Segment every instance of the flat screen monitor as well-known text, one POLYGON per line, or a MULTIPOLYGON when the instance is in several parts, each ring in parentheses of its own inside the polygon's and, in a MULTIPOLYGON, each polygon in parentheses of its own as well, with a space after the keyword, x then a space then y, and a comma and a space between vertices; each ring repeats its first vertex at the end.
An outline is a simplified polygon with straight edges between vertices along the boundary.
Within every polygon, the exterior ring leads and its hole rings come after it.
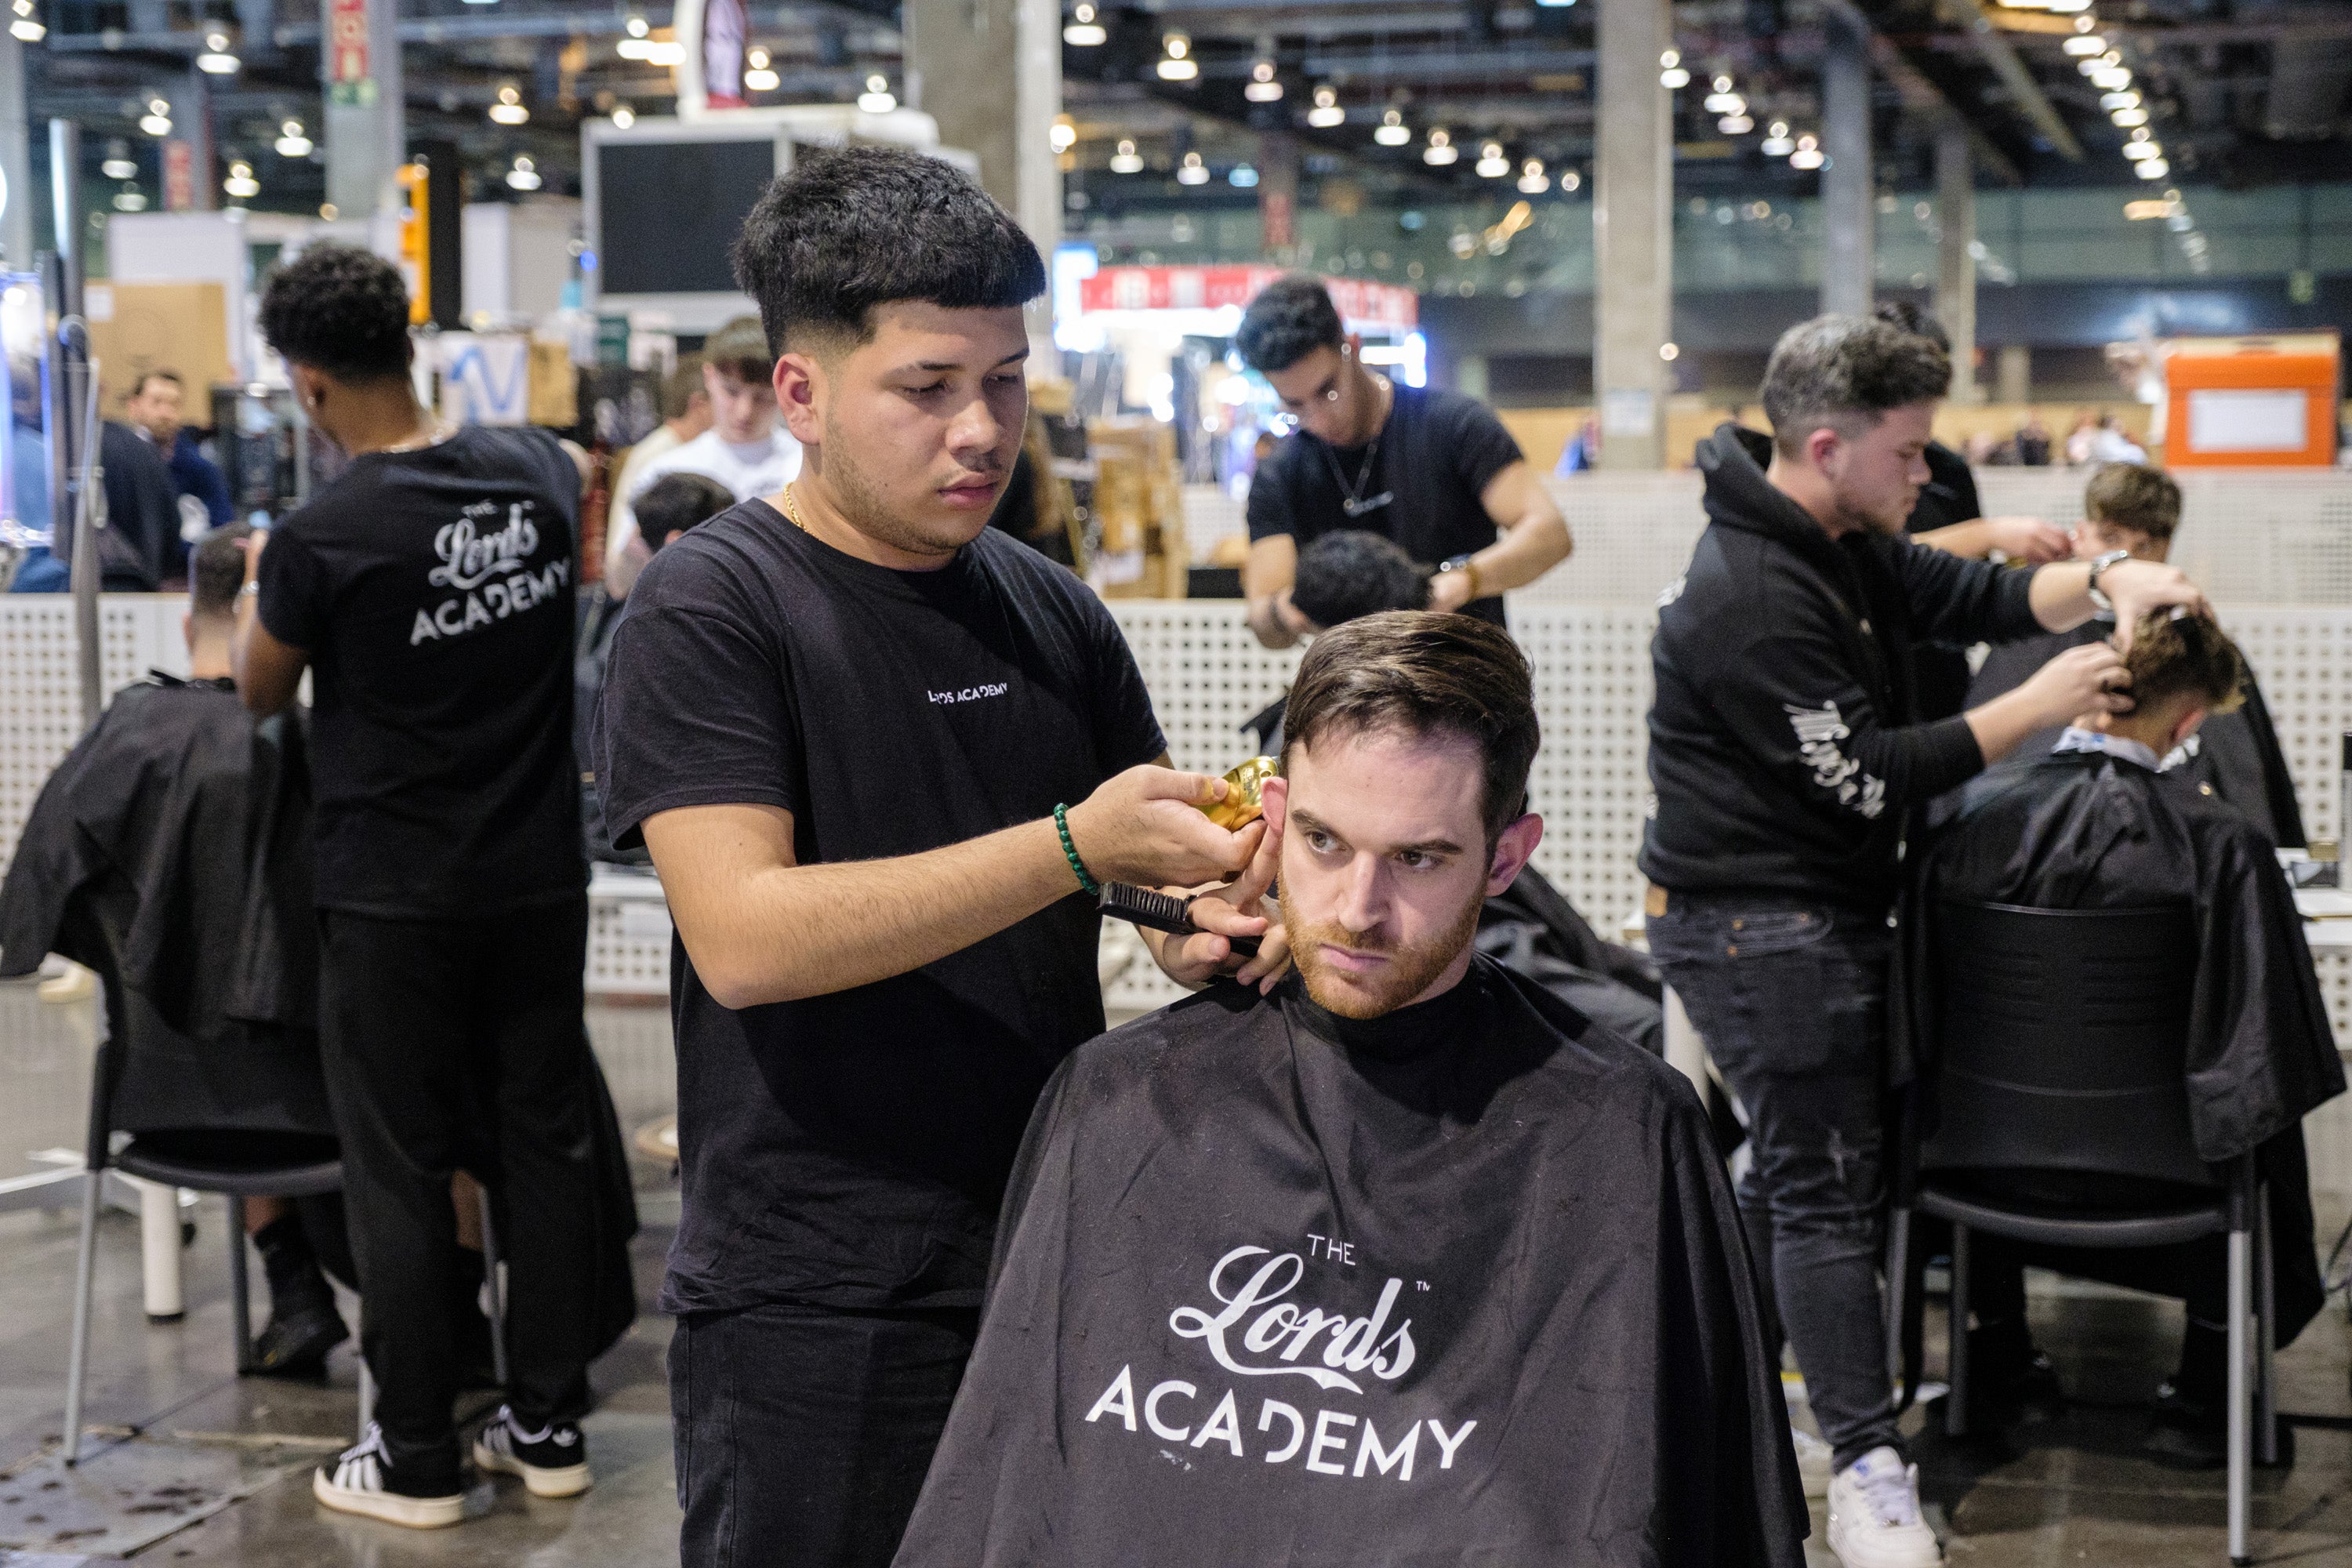
POLYGON ((609 142, 598 149, 602 239, 600 264, 602 292, 611 295, 735 294, 737 288, 728 256, 743 221, 778 171, 776 142, 766 137, 757 140, 609 142))

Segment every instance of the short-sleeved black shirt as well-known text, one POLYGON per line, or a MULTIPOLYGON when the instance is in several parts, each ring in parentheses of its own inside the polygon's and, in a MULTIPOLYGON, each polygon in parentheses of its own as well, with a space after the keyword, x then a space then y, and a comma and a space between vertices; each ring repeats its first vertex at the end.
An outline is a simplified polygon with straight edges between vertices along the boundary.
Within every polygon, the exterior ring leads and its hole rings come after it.
MULTIPOLYGON (((753 500, 704 524, 658 553, 632 591, 615 634, 594 743, 615 844, 640 842, 646 818, 677 806, 762 803, 791 811, 799 864, 916 855, 1044 816, 1166 748, 1133 658, 1108 611, 1077 578, 999 531, 985 531, 937 572, 892 571, 836 552, 753 500)), ((1035 1099, 1060 1059, 1104 1027, 1097 969, 1099 916, 1072 880, 1072 896, 955 954, 893 978, 818 997, 730 1010, 710 998, 679 943, 672 955, 684 1209, 661 1300, 672 1313, 784 1302, 852 1309, 978 1304, 1004 1183, 1035 1099)))
POLYGON ((273 531, 260 567, 258 617, 273 637, 310 655, 318 901, 322 907, 392 918, 471 918, 578 897, 585 883, 575 761, 572 751, 573 589, 580 473, 559 440, 542 430, 472 426, 424 449, 366 454, 273 531))
MULTIPOLYGON (((1395 384, 1393 403, 1364 476, 1368 447, 1337 448, 1301 429, 1282 441, 1254 476, 1245 512, 1252 541, 1288 533, 1301 548, 1324 532, 1360 528, 1383 534, 1417 561, 1432 565, 1494 544, 1497 531, 1479 498, 1494 476, 1523 458, 1517 442, 1489 408, 1473 399, 1452 392, 1395 384), (1360 499, 1391 498, 1350 518, 1343 504, 1362 476, 1360 499)), ((1504 608, 1498 595, 1465 605, 1466 611, 1501 625, 1504 608)))

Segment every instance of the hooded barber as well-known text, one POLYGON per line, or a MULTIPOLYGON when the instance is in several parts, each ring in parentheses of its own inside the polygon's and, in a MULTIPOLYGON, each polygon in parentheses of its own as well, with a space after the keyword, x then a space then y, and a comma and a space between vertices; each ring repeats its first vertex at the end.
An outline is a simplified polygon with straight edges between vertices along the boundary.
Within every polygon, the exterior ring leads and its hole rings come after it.
POLYGON ((1727 425, 1698 447, 1709 523, 1659 615, 1649 761, 1655 803, 1642 853, 1651 950, 1749 1115, 1755 1162, 1740 1194, 1752 1251, 1806 1381, 1809 1401, 1832 1451, 1829 1541, 1847 1568, 1931 1568, 1941 1560, 1897 1433, 1886 1363, 1877 1261, 1889 917, 1910 810, 1967 780, 2042 727, 2131 708, 2119 651, 2105 642, 2065 649, 2011 691, 1951 718, 1920 721, 1911 657, 1919 643, 2007 642, 2074 627, 2110 606, 2123 629, 2169 605, 2208 611, 2200 592, 2178 570, 2116 552, 2014 572, 1908 541, 1902 531, 1930 473, 1924 456, 1951 364, 1936 342, 1883 321, 1832 314, 1792 327, 1775 345, 1760 393, 1772 437, 1727 425))

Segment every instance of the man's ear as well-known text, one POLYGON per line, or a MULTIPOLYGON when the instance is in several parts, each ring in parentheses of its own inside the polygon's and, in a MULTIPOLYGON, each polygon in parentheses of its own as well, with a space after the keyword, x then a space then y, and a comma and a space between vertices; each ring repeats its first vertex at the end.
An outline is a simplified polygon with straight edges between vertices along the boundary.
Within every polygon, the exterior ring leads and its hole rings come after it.
POLYGON ((1835 459, 1843 442, 1836 430, 1828 426, 1822 426, 1811 431, 1804 440, 1802 449, 1808 461, 1812 467, 1825 471, 1835 459))
POLYGON ((821 442, 823 424, 819 404, 824 394, 823 369, 813 356, 803 353, 787 353, 777 358, 772 380, 779 415, 793 437, 806 447, 821 442))
POLYGON ((1531 812, 1518 817, 1500 830, 1491 859, 1485 893, 1490 898, 1502 892, 1509 887, 1535 852, 1542 838, 1543 822, 1539 816, 1531 812))
POLYGON ((1266 821, 1270 832, 1281 833, 1286 821, 1287 801, 1287 780, 1277 775, 1262 780, 1259 787, 1262 814, 1266 821))

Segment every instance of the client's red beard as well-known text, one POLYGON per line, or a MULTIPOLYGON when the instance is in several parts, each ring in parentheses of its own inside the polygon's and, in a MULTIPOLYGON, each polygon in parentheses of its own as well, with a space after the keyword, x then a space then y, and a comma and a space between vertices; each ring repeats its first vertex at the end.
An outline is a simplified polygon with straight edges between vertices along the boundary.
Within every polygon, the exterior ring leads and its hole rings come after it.
POLYGON ((1378 933, 1354 933, 1337 922, 1307 924, 1290 904, 1281 906, 1290 952, 1312 1001, 1343 1018, 1376 1018, 1408 1005, 1423 991, 1467 948, 1476 930, 1484 896, 1473 896, 1451 925, 1424 942, 1408 947, 1394 946, 1378 933), (1324 942, 1387 956, 1390 962, 1367 977, 1339 973, 1321 954, 1324 942))

